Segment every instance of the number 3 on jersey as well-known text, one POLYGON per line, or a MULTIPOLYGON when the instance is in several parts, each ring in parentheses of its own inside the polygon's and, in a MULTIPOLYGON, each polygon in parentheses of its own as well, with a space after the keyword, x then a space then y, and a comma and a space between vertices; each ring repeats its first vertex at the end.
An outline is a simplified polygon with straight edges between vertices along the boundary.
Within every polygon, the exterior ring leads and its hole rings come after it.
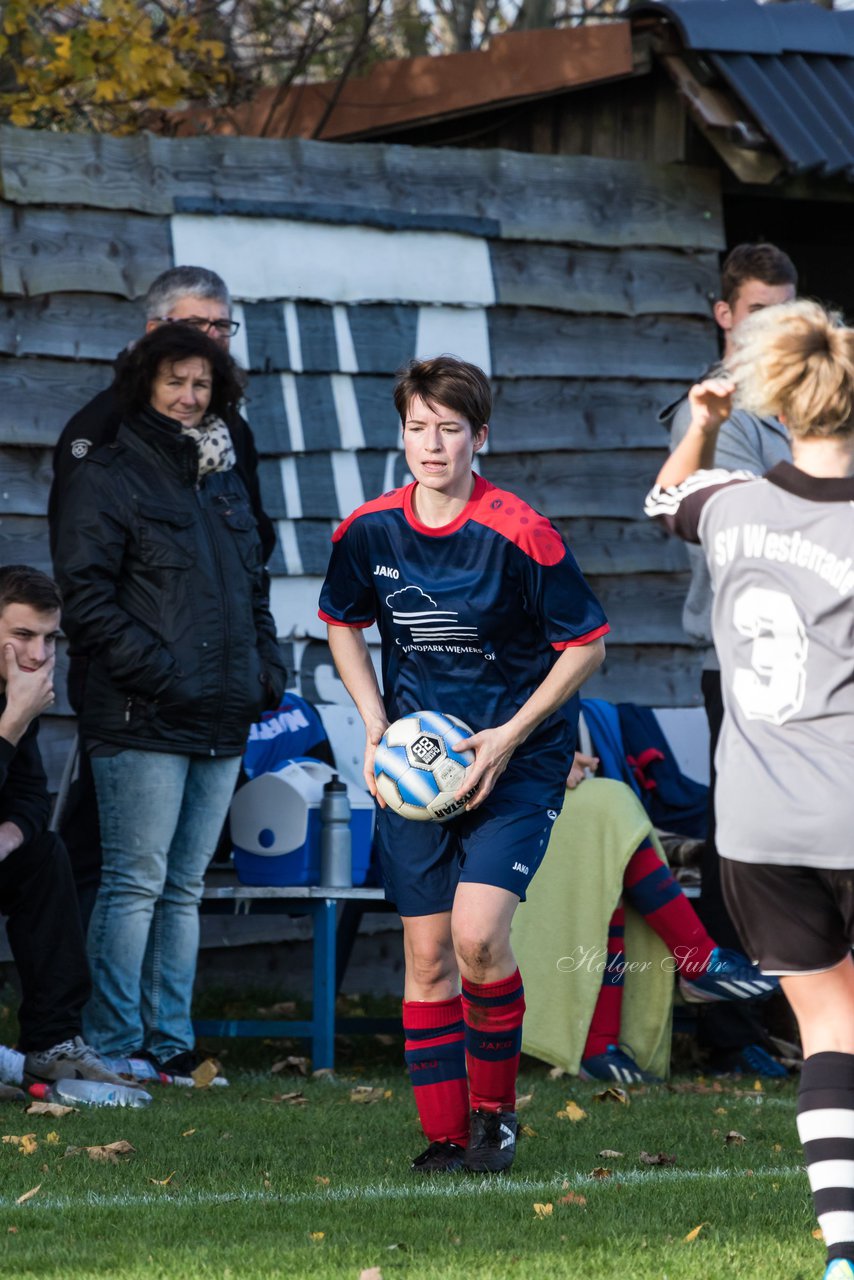
POLYGON ((739 633, 753 640, 750 668, 736 667, 733 682, 733 693, 744 715, 750 720, 764 720, 779 726, 799 711, 804 702, 806 679, 806 661, 809 645, 804 626, 793 601, 788 593, 751 586, 736 598, 732 622, 739 633))

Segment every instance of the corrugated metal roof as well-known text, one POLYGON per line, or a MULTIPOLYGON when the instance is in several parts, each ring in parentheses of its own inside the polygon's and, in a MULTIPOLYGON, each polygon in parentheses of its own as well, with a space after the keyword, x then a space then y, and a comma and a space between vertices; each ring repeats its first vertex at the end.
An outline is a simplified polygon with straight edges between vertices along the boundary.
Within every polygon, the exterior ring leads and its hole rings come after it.
POLYGON ((731 92, 748 111, 793 174, 813 172, 825 177, 842 176, 854 182, 854 12, 832 12, 812 3, 757 3, 753 0, 645 0, 631 7, 630 18, 657 16, 673 25, 685 48, 703 56, 731 92))

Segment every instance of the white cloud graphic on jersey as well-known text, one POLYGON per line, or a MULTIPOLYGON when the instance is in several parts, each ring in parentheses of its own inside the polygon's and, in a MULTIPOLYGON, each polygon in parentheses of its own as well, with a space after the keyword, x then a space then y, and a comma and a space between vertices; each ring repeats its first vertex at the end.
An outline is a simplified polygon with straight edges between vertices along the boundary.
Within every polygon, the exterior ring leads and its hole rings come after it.
POLYGON ((413 644, 440 641, 439 640, 473 643, 478 641, 477 627, 460 624, 458 611, 440 609, 436 601, 419 587, 408 586, 386 596, 386 603, 392 610, 393 621, 398 626, 408 629, 413 644))

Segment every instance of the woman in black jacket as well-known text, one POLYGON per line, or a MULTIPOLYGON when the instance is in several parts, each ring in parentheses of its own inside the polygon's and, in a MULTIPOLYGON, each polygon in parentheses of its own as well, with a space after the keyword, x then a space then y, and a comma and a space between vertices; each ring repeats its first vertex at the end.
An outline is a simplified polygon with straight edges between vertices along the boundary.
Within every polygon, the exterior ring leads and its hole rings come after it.
POLYGON ((72 644, 89 658, 81 730, 93 763, 103 839, 103 876, 87 940, 94 988, 86 1013, 87 1034, 103 1053, 123 1056, 143 1050, 169 1069, 184 1070, 193 1045, 190 1004, 198 943, 198 909, 203 877, 227 809, 249 726, 266 707, 277 705, 286 681, 267 598, 259 536, 245 488, 234 466, 234 450, 223 417, 234 411, 241 394, 241 374, 220 346, 186 326, 158 327, 137 344, 122 366, 116 387, 125 411, 116 441, 90 454, 71 479, 57 532, 55 569, 66 601, 64 623, 72 644))

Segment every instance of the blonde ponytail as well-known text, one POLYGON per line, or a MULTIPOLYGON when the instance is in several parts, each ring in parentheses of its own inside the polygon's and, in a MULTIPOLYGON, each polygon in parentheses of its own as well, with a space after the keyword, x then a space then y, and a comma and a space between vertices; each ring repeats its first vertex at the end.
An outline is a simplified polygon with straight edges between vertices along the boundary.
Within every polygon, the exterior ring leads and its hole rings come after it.
POLYGON ((726 363, 737 387, 737 403, 752 413, 780 418, 793 436, 822 436, 854 433, 854 330, 844 326, 840 316, 809 300, 803 299, 766 308, 743 321, 734 336, 735 351, 726 363))

